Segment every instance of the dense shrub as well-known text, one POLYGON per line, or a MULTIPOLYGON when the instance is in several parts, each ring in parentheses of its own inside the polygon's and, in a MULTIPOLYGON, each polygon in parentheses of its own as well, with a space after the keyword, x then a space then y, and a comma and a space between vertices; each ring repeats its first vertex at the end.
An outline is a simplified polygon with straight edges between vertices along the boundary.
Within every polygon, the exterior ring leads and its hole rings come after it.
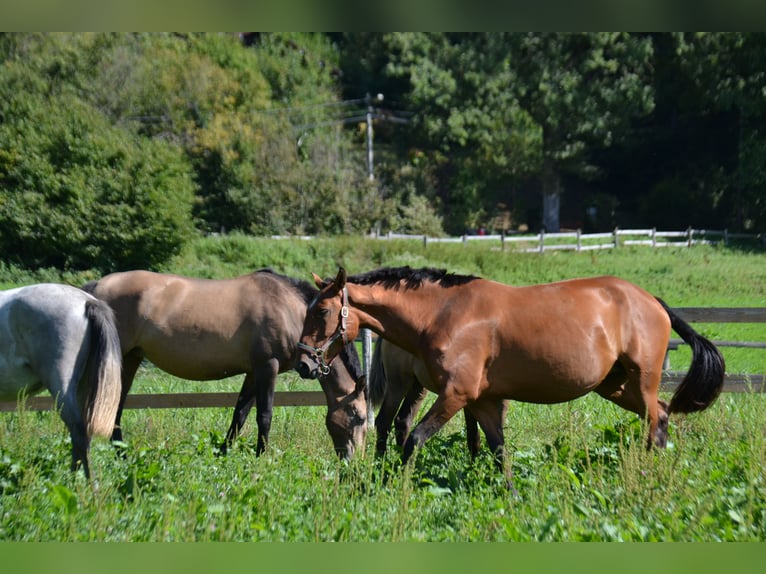
POLYGON ((164 142, 136 137, 127 131, 111 126, 98 111, 70 95, 26 94, 23 98, 13 95, 0 98, 0 185, 0 249, 4 259, 33 267, 53 266, 66 269, 152 267, 176 254, 193 233, 191 214, 193 185, 190 171, 176 148, 164 142))

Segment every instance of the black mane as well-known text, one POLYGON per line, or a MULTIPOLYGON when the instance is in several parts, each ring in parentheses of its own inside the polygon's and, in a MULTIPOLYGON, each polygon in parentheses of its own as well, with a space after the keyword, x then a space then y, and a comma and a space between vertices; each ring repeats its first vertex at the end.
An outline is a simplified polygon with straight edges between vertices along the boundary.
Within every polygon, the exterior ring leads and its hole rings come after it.
POLYGON ((436 283, 445 288, 462 285, 479 278, 471 275, 461 275, 448 272, 444 269, 425 268, 413 269, 408 266, 394 268, 381 268, 365 273, 350 276, 346 279, 350 283, 363 285, 378 284, 391 289, 398 289, 403 281, 406 288, 415 289, 421 286, 424 281, 436 283))
POLYGON ((307 281, 283 275, 276 272, 270 268, 263 268, 256 271, 255 273, 267 273, 279 278, 293 287, 301 296, 307 305, 316 297, 318 290, 315 286, 307 281))

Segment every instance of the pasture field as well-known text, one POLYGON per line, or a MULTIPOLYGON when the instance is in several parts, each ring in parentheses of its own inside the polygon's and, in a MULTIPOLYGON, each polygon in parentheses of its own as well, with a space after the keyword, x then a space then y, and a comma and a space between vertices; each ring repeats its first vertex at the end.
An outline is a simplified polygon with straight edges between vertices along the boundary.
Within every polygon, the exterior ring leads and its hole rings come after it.
MULTIPOLYGON (((229 409, 127 410, 122 420, 127 441, 121 458, 106 441, 95 442, 91 453, 92 485, 68 471, 69 439, 62 422, 53 412, 0 413, 0 541, 688 541, 766 541, 766 395, 726 393, 705 413, 671 417, 669 449, 646 453, 643 421, 594 395, 561 405, 511 404, 504 428, 513 488, 508 490, 486 451, 471 464, 459 415, 424 446, 412 465, 400 469, 393 445, 383 461, 374 457, 374 430, 368 433, 368 452, 349 463, 337 461, 324 425, 324 407, 275 407, 269 451, 256 459, 254 419, 227 457, 214 452, 231 420, 229 409)), ((435 266, 521 285, 587 275, 614 274, 633 281, 675 306, 766 306, 766 255, 701 246, 690 249, 625 248, 597 253, 516 254, 491 250, 481 245, 428 245, 412 241, 333 240, 301 241, 255 240, 234 236, 201 240, 165 271, 212 278, 235 275, 266 266, 297 277, 334 274, 340 262, 353 274, 381 266, 435 266)), ((181 382, 148 365, 140 369, 134 392, 235 391, 240 387, 239 377, 213 383, 181 382)), ((78 283, 96 276, 92 273, 62 275, 50 270, 33 273, 0 265, 0 282, 5 286, 50 280, 78 283)), ((766 351, 723 349, 729 372, 766 373, 766 351)), ((764 325, 696 325, 700 331, 714 339, 766 340, 764 325)), ((290 372, 280 377, 278 390, 315 390, 319 386, 290 372)), ((673 368, 684 368, 683 349, 672 355, 673 368)))

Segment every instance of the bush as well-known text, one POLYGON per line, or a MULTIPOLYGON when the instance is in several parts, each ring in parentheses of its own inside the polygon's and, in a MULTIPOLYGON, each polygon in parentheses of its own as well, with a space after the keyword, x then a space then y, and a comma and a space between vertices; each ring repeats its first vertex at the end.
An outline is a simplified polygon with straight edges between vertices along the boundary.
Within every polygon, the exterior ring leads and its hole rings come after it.
POLYGON ((0 97, 0 116, 0 249, 5 260, 34 268, 52 266, 63 269, 99 268, 106 271, 121 268, 154 267, 178 253, 193 232, 191 213, 193 186, 191 175, 178 150, 169 144, 137 137, 128 131, 111 126, 98 111, 72 96, 64 94, 50 97, 26 93, 21 100, 2 86, 4 78, 0 75, 0 97))

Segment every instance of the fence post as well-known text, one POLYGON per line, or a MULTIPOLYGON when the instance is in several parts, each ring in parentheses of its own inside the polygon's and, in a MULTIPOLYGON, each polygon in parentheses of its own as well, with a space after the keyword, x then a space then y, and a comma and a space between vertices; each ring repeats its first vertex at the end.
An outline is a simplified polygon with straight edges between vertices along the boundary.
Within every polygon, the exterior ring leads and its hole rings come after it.
POLYGON ((423 243, 424 247, 427 247, 428 245, 428 236, 429 235, 425 234, 423 236, 423 243))
POLYGON ((501 252, 504 252, 505 250, 505 237, 506 233, 504 229, 502 230, 501 231, 501 239, 500 237, 501 243, 501 252))
POLYGON ((728 229, 724 229, 723 234, 723 238, 724 246, 728 246, 729 242, 728 231, 728 229))
POLYGON ((618 235, 619 227, 615 227, 613 233, 613 239, 614 247, 617 248, 619 247, 619 242, 618 235))
POLYGON ((541 230, 539 234, 539 251, 541 254, 544 253, 544 245, 545 231, 541 230))
MULTIPOLYGON (((369 386, 369 377, 372 365, 372 340, 371 331, 365 328, 361 329, 362 341, 363 369, 366 382, 369 386)), ((374 425, 374 410, 371 401, 367 400, 367 406, 368 410, 367 414, 368 422, 368 426, 374 425)))
POLYGON ((657 244, 656 241, 656 228, 655 226, 652 230, 651 235, 652 247, 655 248, 657 244))
POLYGON ((581 229, 578 228, 576 234, 576 250, 577 252, 581 251, 581 229))

